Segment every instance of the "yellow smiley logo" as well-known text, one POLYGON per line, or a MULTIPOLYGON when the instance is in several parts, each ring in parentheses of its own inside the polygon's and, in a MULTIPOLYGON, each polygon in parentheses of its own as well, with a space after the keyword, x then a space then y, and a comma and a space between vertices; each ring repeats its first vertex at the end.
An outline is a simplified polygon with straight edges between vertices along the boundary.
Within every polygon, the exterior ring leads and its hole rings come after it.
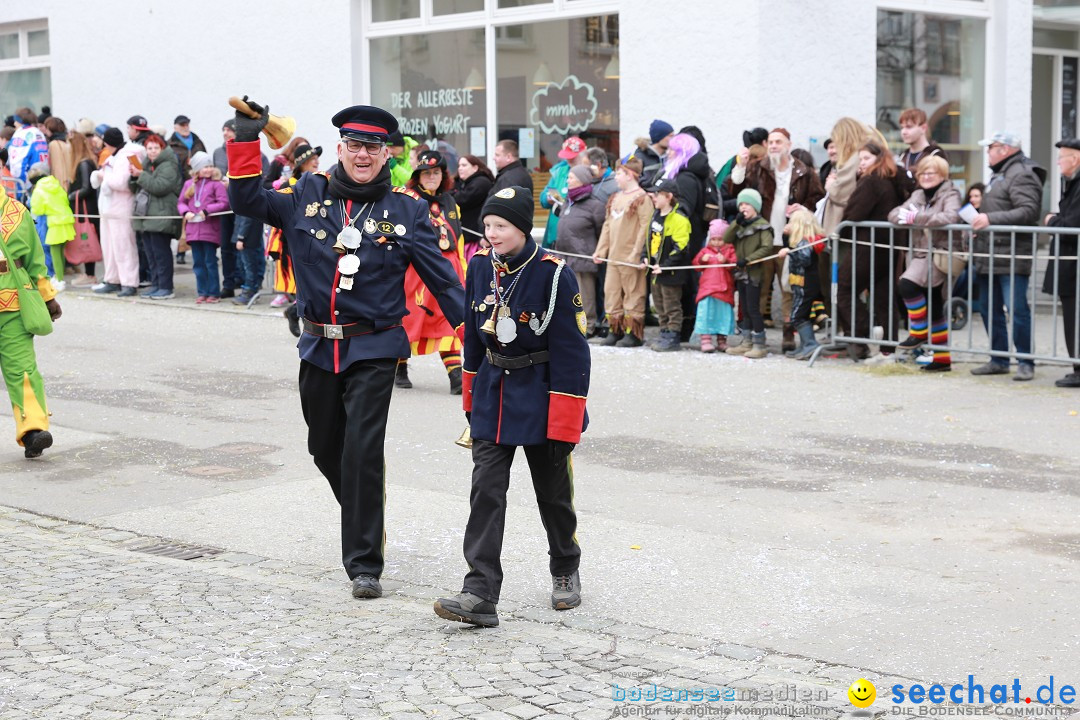
POLYGON ((850 702, 857 708, 865 708, 870 706, 876 700, 876 689, 874 685, 865 679, 860 678, 851 685, 848 690, 848 697, 850 702))

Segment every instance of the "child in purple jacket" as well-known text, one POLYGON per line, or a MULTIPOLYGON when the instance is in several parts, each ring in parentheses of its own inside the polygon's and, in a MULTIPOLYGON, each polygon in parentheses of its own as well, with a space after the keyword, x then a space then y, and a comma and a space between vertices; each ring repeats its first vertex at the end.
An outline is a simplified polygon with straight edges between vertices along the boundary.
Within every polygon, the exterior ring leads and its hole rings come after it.
POLYGON ((197 290, 196 304, 220 302, 220 281, 218 272, 217 251, 220 244, 220 216, 213 215, 229 209, 226 186, 222 181, 221 171, 214 166, 211 158, 207 153, 199 151, 190 157, 191 177, 184 185, 178 200, 178 210, 185 220, 185 238, 191 249, 197 290))

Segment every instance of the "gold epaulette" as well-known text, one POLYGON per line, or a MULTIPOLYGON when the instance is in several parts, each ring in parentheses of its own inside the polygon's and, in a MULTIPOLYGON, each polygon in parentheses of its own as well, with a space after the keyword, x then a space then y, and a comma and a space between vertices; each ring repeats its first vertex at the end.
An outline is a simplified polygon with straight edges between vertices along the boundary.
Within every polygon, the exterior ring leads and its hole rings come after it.
POLYGON ((285 187, 280 187, 275 191, 281 194, 293 194, 293 189, 290 185, 285 187))
POLYGON ((396 186, 392 186, 392 191, 399 193, 404 194, 412 198, 418 200, 422 200, 418 193, 411 189, 404 187, 396 186))
POLYGON ((549 253, 545 253, 540 260, 545 261, 549 261, 558 264, 562 263, 564 261, 556 255, 549 253))
POLYGON ((482 248, 478 250, 473 254, 476 255, 487 256, 490 252, 490 248, 482 248))

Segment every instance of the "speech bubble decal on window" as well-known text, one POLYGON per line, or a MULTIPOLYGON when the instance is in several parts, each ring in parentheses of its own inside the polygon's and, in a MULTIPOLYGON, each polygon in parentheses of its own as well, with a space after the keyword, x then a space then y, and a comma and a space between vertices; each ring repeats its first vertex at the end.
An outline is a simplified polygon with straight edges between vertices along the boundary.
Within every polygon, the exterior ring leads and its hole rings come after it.
POLYGON ((582 83, 575 75, 569 75, 560 84, 552 83, 534 93, 530 115, 530 123, 539 126, 544 133, 561 135, 586 130, 595 120, 597 105, 593 86, 587 83, 582 83))

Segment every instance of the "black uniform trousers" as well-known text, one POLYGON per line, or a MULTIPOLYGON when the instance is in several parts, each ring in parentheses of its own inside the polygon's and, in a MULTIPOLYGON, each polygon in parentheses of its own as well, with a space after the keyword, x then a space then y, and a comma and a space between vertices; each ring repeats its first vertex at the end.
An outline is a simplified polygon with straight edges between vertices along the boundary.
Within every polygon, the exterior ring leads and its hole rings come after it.
POLYGON ((379 578, 383 569, 385 476, 384 443, 386 426, 397 361, 394 357, 357 361, 339 375, 302 360, 299 375, 299 387, 303 412, 308 428, 308 449, 316 465, 329 482, 341 508, 341 533, 343 564, 350 580, 364 573, 379 578))
MULTIPOLYGON (((487 440, 474 440, 472 450, 474 465, 470 503, 471 511, 465 533, 463 550, 470 569, 464 580, 463 590, 498 604, 503 578, 501 559, 510 472, 517 446, 500 445, 487 440)), ((573 505, 573 486, 571 461, 568 457, 557 466, 552 463, 549 448, 546 444, 523 447, 529 466, 542 522, 547 534, 549 549, 549 567, 552 575, 570 575, 579 568, 580 551, 576 538, 576 515, 573 505)))

